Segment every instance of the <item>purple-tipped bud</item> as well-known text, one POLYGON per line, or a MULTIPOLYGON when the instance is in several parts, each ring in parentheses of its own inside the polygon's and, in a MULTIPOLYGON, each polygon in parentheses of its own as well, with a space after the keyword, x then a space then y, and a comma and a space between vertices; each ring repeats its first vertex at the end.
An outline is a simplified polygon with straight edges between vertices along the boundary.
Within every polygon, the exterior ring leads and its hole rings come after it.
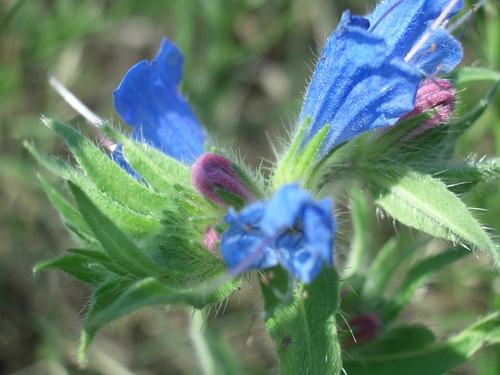
POLYGON ((406 119, 436 108, 436 113, 416 129, 414 135, 420 134, 439 124, 444 123, 452 114, 456 100, 456 91, 452 84, 449 81, 441 79, 427 79, 417 91, 414 109, 401 117, 399 121, 400 122, 406 119))
POLYGON ((257 200, 255 197, 235 171, 231 164, 231 162, 222 156, 217 154, 206 153, 199 158, 192 167, 191 174, 191 180, 194 187, 212 201, 223 206, 229 206, 228 202, 221 197, 224 192, 239 197, 246 203, 252 202, 257 200), (215 190, 220 189, 219 193, 215 190))
POLYGON ((367 312, 369 313, 363 313, 359 315, 348 321, 348 324, 353 335, 354 336, 343 344, 365 343, 373 340, 377 335, 380 329, 381 323, 379 318, 373 313, 367 312))
POLYGON ((220 257, 220 254, 218 250, 217 243, 219 240, 220 242, 221 235, 211 226, 210 226, 205 230, 204 241, 206 246, 211 252, 220 257))

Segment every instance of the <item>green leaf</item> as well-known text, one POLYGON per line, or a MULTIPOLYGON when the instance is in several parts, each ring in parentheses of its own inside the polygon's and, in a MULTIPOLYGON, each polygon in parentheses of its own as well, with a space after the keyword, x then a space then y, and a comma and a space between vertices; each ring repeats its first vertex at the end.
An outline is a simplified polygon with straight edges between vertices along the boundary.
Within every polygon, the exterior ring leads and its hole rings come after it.
POLYGON ((138 182, 113 161, 103 152, 97 148, 94 144, 76 130, 70 127, 49 119, 43 119, 43 122, 49 127, 56 131, 69 147, 88 179, 99 189, 104 192, 117 202, 133 211, 147 215, 152 213, 160 215, 163 209, 168 207, 170 200, 165 196, 159 195, 138 182))
POLYGON ((476 107, 466 114, 457 120, 451 123, 447 126, 451 131, 447 132, 448 138, 455 139, 462 135, 462 133, 469 129, 475 122, 485 111, 492 102, 497 90, 500 85, 500 80, 497 80, 491 87, 486 94, 485 97, 481 99, 476 107))
POLYGON ((50 201, 57 209, 66 225, 81 239, 82 239, 88 243, 95 244, 96 242, 92 237, 90 229, 76 208, 58 191, 39 174, 37 172, 37 176, 42 186, 42 187, 50 201))
POLYGON ((46 269, 56 269, 64 272, 87 284, 94 286, 101 284, 107 277, 108 273, 101 269, 91 266, 87 257, 77 254, 63 254, 51 260, 38 263, 34 268, 33 272, 39 272, 46 269))
POLYGON ((365 177, 371 185, 375 202, 395 219, 406 225, 417 229, 436 237, 445 239, 460 243, 473 248, 482 250, 492 256, 496 263, 500 265, 500 257, 496 247, 489 237, 472 215, 462 201, 446 189, 445 185, 426 174, 402 167, 388 167, 372 169, 364 173, 365 177))
POLYGON ((417 289, 424 285, 431 275, 437 272, 442 268, 453 263, 458 260, 470 254, 470 251, 464 248, 459 248, 457 249, 450 249, 444 252, 425 259, 415 266, 410 269, 396 296, 392 298, 388 306, 382 314, 381 320, 385 321, 389 321, 395 318, 399 313, 403 307, 407 305, 417 289))
POLYGON ((117 275, 128 276, 128 273, 125 271, 105 254, 102 251, 86 249, 81 249, 76 248, 66 250, 70 253, 77 254, 85 257, 89 260, 98 263, 110 271, 117 275))
POLYGON ((363 360, 363 356, 370 355, 370 356, 400 353, 415 351, 422 349, 435 342, 435 336, 427 327, 415 325, 409 326, 402 326, 381 332, 379 336, 374 340, 366 344, 355 346, 352 348, 346 348, 347 354, 344 360, 363 360))
POLYGON ((130 274, 140 278, 152 275, 157 276, 161 276, 164 272, 164 270, 139 249, 133 241, 112 222, 109 218, 105 216, 83 192, 80 188, 70 182, 69 186, 79 210, 85 220, 104 250, 111 259, 124 270, 130 274))
POLYGON ((490 70, 486 68, 478 67, 464 67, 466 68, 456 69, 446 77, 451 80, 455 86, 463 86, 468 83, 480 81, 494 81, 492 82, 500 81, 500 73, 495 71, 490 70))
POLYGON ((492 158, 476 163, 470 161, 448 167, 444 171, 432 174, 434 178, 437 178, 445 184, 449 190, 456 194, 462 194, 467 192, 480 182, 488 182, 500 178, 500 158, 492 158))
POLYGON ((138 281, 130 287, 114 301, 105 308, 96 313, 86 321, 85 326, 91 329, 99 327, 113 320, 133 312, 147 306, 160 304, 189 306, 199 309, 219 302, 223 300, 237 288, 237 279, 219 285, 215 284, 211 287, 205 284, 201 284, 187 289, 177 289, 162 285, 158 279, 151 277, 138 281))
POLYGON ((340 349, 337 333, 335 317, 339 307, 339 279, 335 268, 324 268, 310 285, 300 283, 297 287, 292 289, 289 283, 287 273, 280 267, 274 267, 268 271, 270 276, 268 284, 261 281, 262 293, 264 298, 266 315, 265 325, 271 337, 275 344, 280 365, 280 374, 286 375, 303 374, 317 375, 332 374, 340 374, 341 370, 340 349), (280 292, 283 296, 279 297, 280 292))
POLYGON ((367 199, 364 193, 355 187, 350 189, 350 207, 353 229, 353 238, 351 242, 351 248, 349 254, 348 263, 345 269, 345 273, 343 276, 346 280, 351 276, 356 277, 356 276, 362 268, 367 258, 369 243, 368 233, 370 233, 371 223, 371 219, 370 210, 367 199))
POLYGON ((380 250, 373 261, 370 262, 370 266, 366 278, 366 282, 363 288, 363 296, 369 298, 383 295, 387 288, 390 280, 398 268, 402 266, 407 259, 414 254, 417 249, 421 248, 423 244, 421 243, 408 246, 408 238, 404 236, 400 237, 394 237, 388 240, 380 250))
MULTIPOLYGON (((440 375, 462 364, 478 350, 485 345, 500 343, 500 312, 496 312, 477 322, 459 334, 441 343, 434 343, 412 350, 392 352, 384 349, 384 353, 377 353, 356 357, 356 362, 347 357, 343 363, 344 371, 350 375, 389 375, 394 374, 417 375, 440 375)), ((411 341, 411 336, 403 338, 411 341)))
POLYGON ((83 365, 85 363, 86 355, 90 345, 97 332, 102 326, 90 325, 87 323, 91 320, 93 316, 113 303, 123 292, 127 288, 132 284, 132 280, 121 277, 111 280, 102 285, 92 293, 89 309, 85 317, 84 325, 80 337, 80 343, 77 356, 79 365, 83 365))

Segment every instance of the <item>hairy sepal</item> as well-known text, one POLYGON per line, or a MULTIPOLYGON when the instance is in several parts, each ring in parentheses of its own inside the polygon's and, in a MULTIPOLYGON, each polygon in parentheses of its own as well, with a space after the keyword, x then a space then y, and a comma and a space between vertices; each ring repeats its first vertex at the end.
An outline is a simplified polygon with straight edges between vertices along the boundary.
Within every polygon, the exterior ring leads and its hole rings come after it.
POLYGON ((67 145, 87 178, 100 190, 104 192, 112 199, 116 202, 132 211, 140 213, 144 215, 160 215, 162 210, 169 204, 169 200, 167 196, 158 194, 141 184, 127 173, 89 140, 76 130, 68 126, 53 120, 43 119, 44 124, 57 132, 67 145))
POLYGON ((134 169, 149 187, 160 193, 167 194, 172 193, 173 185, 178 184, 186 188, 191 188, 190 170, 188 166, 154 148, 143 142, 136 141, 121 133, 114 130, 108 124, 104 124, 100 130, 106 135, 122 144, 122 151, 125 158, 129 165, 134 169))

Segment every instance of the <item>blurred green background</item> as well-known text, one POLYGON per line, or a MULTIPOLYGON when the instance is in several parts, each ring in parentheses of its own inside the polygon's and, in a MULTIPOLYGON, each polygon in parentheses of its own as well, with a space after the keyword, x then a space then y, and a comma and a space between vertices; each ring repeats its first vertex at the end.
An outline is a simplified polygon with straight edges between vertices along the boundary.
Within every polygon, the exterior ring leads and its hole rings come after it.
MULTIPOLYGON (((343 10, 349 8, 355 13, 364 14, 374 6, 375 1, 294 0, 153 0, 141 2, 132 0, 0 0, 0 374, 197 374, 196 355, 189 341, 187 328, 191 315, 179 309, 152 308, 113 324, 101 332, 93 345, 86 368, 80 371, 74 363, 80 324, 90 289, 56 271, 33 276, 31 268, 36 262, 58 254, 74 244, 40 187, 35 174, 40 169, 22 146, 22 140, 30 140, 43 152, 70 158, 60 140, 38 120, 42 114, 82 127, 87 125, 48 85, 46 77, 50 71, 96 113, 117 125, 121 122, 112 107, 112 93, 130 67, 141 60, 154 58, 162 37, 166 36, 180 46, 186 57, 182 89, 200 119, 219 142, 239 149, 247 161, 255 166, 274 157, 268 139, 285 135, 299 113, 306 84, 325 39, 334 29, 343 10)), ((493 309, 500 309, 500 278, 488 260, 480 255, 478 259, 469 257, 441 273, 422 290, 401 318, 424 324, 443 337, 472 323, 477 317, 493 309)), ((232 347, 250 373, 276 373, 277 364, 273 347, 262 325, 260 298, 254 282, 242 285, 242 290, 224 305, 213 309, 210 322, 232 347)), ((478 11, 462 39, 466 50, 463 66, 473 65, 500 69, 500 23, 497 2, 491 1, 478 11)), ((460 155, 493 156, 500 150, 500 98, 497 94, 496 102, 464 138, 459 151, 460 155)), ((477 187, 466 199, 470 206, 488 208, 477 215, 497 238, 500 233, 500 191, 497 183, 477 187)), ((480 352, 470 364, 454 370, 455 374, 500 374, 500 348, 493 347, 480 352)), ((459 103, 466 109, 472 107, 487 88, 479 83, 460 93, 459 103)))

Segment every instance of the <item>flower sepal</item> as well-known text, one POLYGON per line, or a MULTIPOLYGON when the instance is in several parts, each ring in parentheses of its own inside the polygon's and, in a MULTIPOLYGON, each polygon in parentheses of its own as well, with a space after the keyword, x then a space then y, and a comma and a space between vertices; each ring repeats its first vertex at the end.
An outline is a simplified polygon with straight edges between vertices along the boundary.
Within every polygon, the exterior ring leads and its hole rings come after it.
POLYGON ((301 182, 306 186, 310 186, 310 178, 314 177, 312 174, 318 161, 318 155, 320 148, 328 134, 330 126, 329 124, 324 125, 311 140, 304 147, 300 147, 304 133, 310 122, 310 117, 307 117, 303 122, 286 153, 277 166, 273 176, 273 184, 275 188, 278 188, 286 183, 301 182))

